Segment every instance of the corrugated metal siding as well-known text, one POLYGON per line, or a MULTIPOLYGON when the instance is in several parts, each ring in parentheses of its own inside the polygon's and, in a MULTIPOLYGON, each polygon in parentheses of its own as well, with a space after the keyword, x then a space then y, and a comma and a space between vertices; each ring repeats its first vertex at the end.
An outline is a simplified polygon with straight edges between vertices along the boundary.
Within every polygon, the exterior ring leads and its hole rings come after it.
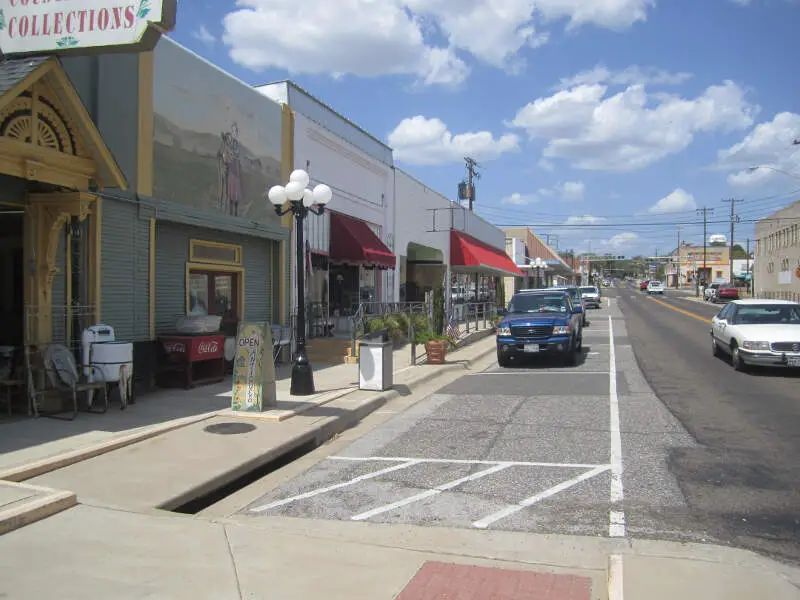
POLYGON ((140 217, 138 205, 134 203, 104 199, 102 208, 101 297, 101 318, 104 324, 112 326, 118 339, 133 341, 146 340, 149 334, 148 286, 149 252, 149 219, 140 217))
POLYGON ((66 254, 65 250, 66 238, 64 229, 62 227, 59 236, 58 248, 56 258, 56 265, 58 269, 53 281, 52 288, 52 338, 54 343, 66 343, 66 305, 67 301, 66 296, 66 254))
POLYGON ((273 265, 273 248, 277 244, 269 240, 167 222, 159 221, 157 225, 156 254, 156 333, 168 333, 174 331, 175 319, 186 313, 186 264, 189 259, 189 239, 196 239, 241 245, 245 287, 244 300, 245 310, 244 319, 250 321, 272 321, 273 292, 270 287, 270 270, 273 265))

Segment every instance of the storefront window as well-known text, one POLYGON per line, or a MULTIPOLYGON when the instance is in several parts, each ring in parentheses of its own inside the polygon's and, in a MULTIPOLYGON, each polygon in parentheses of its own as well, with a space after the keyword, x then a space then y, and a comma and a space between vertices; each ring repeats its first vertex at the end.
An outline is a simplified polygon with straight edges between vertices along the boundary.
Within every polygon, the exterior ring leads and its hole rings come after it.
POLYGON ((238 321, 239 317, 237 308, 238 278, 238 273, 231 273, 193 270, 190 274, 189 283, 189 302, 190 314, 201 315, 217 315, 222 317, 223 324, 232 324, 238 321))

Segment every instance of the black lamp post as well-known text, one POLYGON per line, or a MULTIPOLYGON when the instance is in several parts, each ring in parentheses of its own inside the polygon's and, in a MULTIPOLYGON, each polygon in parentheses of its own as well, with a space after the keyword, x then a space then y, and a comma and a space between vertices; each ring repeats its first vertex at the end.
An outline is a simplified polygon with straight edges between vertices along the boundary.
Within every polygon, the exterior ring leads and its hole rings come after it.
POLYGON ((296 265, 298 310, 296 340, 297 338, 297 349, 292 365, 290 395, 305 396, 315 394, 315 389, 312 368, 306 353, 305 342, 305 255, 304 232, 303 223, 309 212, 320 215, 324 212, 325 207, 332 198, 332 189, 324 184, 317 185, 312 191, 306 187, 310 180, 309 175, 303 170, 296 170, 291 173, 289 183, 285 186, 273 186, 267 194, 279 217, 291 212, 295 219, 296 243, 296 265), (287 208, 282 207, 288 203, 287 208))

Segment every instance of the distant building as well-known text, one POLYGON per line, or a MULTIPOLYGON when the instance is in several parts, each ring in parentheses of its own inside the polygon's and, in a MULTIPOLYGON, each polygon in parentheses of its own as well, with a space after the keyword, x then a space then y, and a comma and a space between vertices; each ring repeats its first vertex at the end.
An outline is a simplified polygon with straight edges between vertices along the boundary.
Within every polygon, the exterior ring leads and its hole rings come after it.
POLYGON ((754 277, 754 290, 759 297, 800 301, 800 200, 775 212, 756 223, 756 247, 754 277))
POLYGON ((669 261, 666 265, 666 283, 668 287, 676 287, 676 279, 678 287, 691 286, 696 285, 697 280, 710 282, 719 281, 730 281, 731 277, 730 268, 730 250, 729 246, 709 245, 705 248, 701 245, 682 243, 680 247, 672 251, 669 255, 669 261))

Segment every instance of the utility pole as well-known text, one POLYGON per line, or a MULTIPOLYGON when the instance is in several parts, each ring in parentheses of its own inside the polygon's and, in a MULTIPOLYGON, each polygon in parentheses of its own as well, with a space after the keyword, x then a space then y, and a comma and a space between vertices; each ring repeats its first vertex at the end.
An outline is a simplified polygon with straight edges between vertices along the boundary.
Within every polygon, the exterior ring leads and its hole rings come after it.
POLYGON ((752 275, 750 272, 750 241, 749 237, 746 241, 746 272, 748 275, 747 285, 749 289, 752 284, 752 275))
POLYGON ((680 225, 677 228, 677 262, 676 273, 675 288, 678 289, 680 288, 680 282, 681 260, 681 248, 680 225))
MULTIPOLYGON (((468 157, 464 158, 466 164, 467 174, 468 206, 470 212, 473 212, 475 197, 475 187, 474 182, 478 179, 480 179, 480 173, 476 170, 479 166, 475 159, 468 157)), ((480 302, 480 274, 476 273, 474 277, 475 293, 474 302, 480 302)))
POLYGON ((480 165, 472 157, 466 157, 464 158, 466 165, 468 179, 467 183, 468 187, 468 191, 469 211, 473 212, 473 208, 475 197, 475 192, 474 181, 480 178, 480 173, 476 170, 480 165))
POLYGON ((736 203, 742 200, 734 198, 722 199, 722 202, 726 203, 730 203, 730 225, 729 256, 729 267, 730 279, 729 283, 733 284, 734 279, 733 260, 734 236, 736 216, 735 213, 735 207, 736 203))
MULTIPOLYGON (((707 247, 708 239, 707 233, 708 215, 714 212, 713 208, 704 207, 701 209, 697 209, 697 214, 703 214, 703 276, 704 278, 707 266, 707 247)), ((696 278, 696 293, 699 298, 700 277, 699 274, 696 278)))

